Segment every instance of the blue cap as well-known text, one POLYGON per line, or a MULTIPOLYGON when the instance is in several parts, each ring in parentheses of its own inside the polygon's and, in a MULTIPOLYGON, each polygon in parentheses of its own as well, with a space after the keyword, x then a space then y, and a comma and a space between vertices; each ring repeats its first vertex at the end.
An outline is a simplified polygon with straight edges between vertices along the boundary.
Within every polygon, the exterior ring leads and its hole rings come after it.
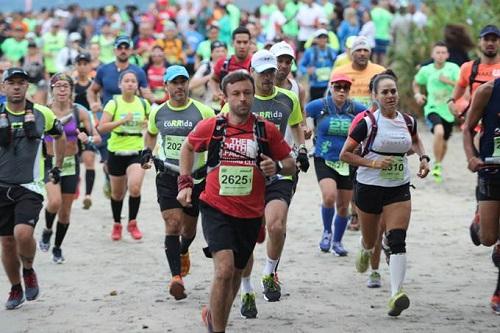
POLYGON ((182 76, 189 80, 189 75, 185 67, 178 65, 173 65, 168 67, 165 73, 164 78, 164 82, 169 82, 173 80, 178 76, 182 76))
POLYGON ((500 37, 500 31, 497 26, 493 25, 487 25, 481 29, 479 37, 482 38, 489 34, 493 34, 497 36, 498 37, 500 37))
POLYGON ((118 48, 121 44, 127 44, 128 46, 132 46, 132 42, 130 38, 126 35, 120 35, 115 39, 114 48, 118 48))

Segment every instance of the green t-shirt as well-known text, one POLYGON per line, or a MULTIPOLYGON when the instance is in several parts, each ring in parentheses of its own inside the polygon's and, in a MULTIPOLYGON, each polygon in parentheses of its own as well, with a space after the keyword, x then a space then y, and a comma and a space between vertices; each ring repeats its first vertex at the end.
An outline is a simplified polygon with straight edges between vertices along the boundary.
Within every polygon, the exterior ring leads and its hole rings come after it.
POLYGON ((120 120, 126 117, 129 112, 133 113, 133 120, 112 130, 110 138, 108 141, 108 150, 111 152, 138 152, 144 148, 144 143, 142 135, 145 122, 148 119, 150 111, 150 106, 149 102, 136 96, 133 102, 129 103, 125 102, 120 94, 109 101, 105 106, 103 111, 112 116, 112 121, 120 120))
POLYGON ((375 7, 371 12, 372 20, 375 26, 375 39, 390 40, 390 31, 391 23, 393 16, 389 11, 383 8, 379 7, 375 7))
POLYGON ((321 5, 322 6, 326 17, 329 21, 332 18, 334 9, 335 7, 333 3, 329 2, 325 3, 327 4, 321 5))
POLYGON ((233 4, 227 4, 226 9, 230 18, 231 26, 231 31, 233 31, 240 26, 240 21, 241 13, 239 8, 233 4))
POLYGON ((231 44, 232 39, 232 35, 231 24, 230 19, 228 15, 224 15, 218 22, 220 28, 218 37, 220 41, 227 43, 225 44, 227 45, 231 44))
POLYGON ((100 48, 100 52, 99 59, 101 63, 106 64, 115 61, 114 48, 114 44, 115 38, 111 37, 112 38, 108 39, 103 35, 96 35, 91 39, 91 43, 95 43, 99 44, 100 48))
POLYGON ((261 5, 260 8, 260 12, 261 22, 263 29, 264 34, 268 34, 271 27, 270 16, 271 18, 272 13, 278 10, 278 8, 275 4, 271 4, 269 5, 261 5))
POLYGON ((203 61, 208 61, 210 60, 211 52, 211 41, 207 39, 208 40, 201 41, 197 48, 196 53, 201 59, 203 61))
POLYGON ((417 84, 425 86, 427 91, 427 101, 424 107, 424 113, 426 117, 431 113, 436 113, 447 122, 454 122, 454 116, 449 110, 447 101, 452 97, 454 86, 444 83, 439 79, 441 75, 452 81, 456 82, 459 78, 460 70, 459 66, 450 62, 445 62, 444 66, 440 69, 435 68, 434 63, 421 67, 415 77, 415 81, 417 84))
POLYGON ((288 22, 288 23, 284 24, 282 28, 284 34, 291 37, 296 37, 298 34, 299 29, 298 22, 296 19, 296 13, 298 12, 299 8, 299 4, 296 3, 292 1, 289 1, 285 6, 284 12, 283 13, 288 22))
POLYGON ((62 32, 60 32, 55 35, 53 35, 50 31, 42 36, 42 41, 43 45, 42 49, 44 54, 44 62, 45 68, 48 73, 57 73, 56 59, 57 55, 61 49, 65 48, 66 42, 66 35, 62 32))
POLYGON ((24 40, 18 41, 14 38, 8 38, 2 43, 1 48, 2 51, 7 60, 14 62, 17 62, 23 57, 27 54, 28 46, 28 40, 24 40))
MULTIPOLYGON (((329 46, 337 52, 339 51, 340 47, 339 41, 337 36, 334 32, 330 31, 328 33, 328 46, 329 46)), ((314 36, 311 36, 306 42, 304 45, 305 50, 306 49, 311 47, 313 43, 314 39, 314 36)))

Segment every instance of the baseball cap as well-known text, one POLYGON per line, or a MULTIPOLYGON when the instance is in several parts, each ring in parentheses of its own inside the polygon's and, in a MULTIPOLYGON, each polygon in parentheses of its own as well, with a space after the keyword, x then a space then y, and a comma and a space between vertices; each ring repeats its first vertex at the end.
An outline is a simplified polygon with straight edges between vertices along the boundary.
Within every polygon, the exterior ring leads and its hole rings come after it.
POLYGON ((500 37, 500 31, 497 26, 493 25, 486 25, 486 26, 482 28, 480 32, 479 37, 482 38, 489 34, 493 34, 497 36, 498 37, 500 37))
POLYGON ((28 48, 34 48, 38 47, 36 43, 37 42, 32 41, 29 41, 28 44, 28 48))
POLYGON ((328 24, 329 22, 327 18, 323 17, 322 17, 318 19, 318 23, 321 24, 328 24))
POLYGON ((216 41, 211 42, 210 49, 211 47, 211 51, 212 51, 217 48, 222 47, 223 47, 227 49, 227 47, 226 43, 225 43, 221 41, 216 40, 216 41))
POLYGON ((347 76, 344 74, 336 74, 334 75, 333 75, 330 81, 330 83, 341 82, 349 82, 347 83, 352 84, 352 80, 347 76))
POLYGON ((27 72, 21 68, 17 67, 12 67, 4 71, 4 72, 2 76, 2 82, 4 82, 15 77, 19 77, 23 78, 27 80, 29 79, 29 76, 27 72))
POLYGON ((268 69, 277 69, 277 59, 275 55, 269 51, 264 49, 265 50, 260 50, 258 51, 254 54, 253 55, 251 59, 251 66, 257 73, 261 73, 268 69))
POLYGON ((164 23, 164 31, 174 30, 178 29, 177 28, 176 24, 172 21, 169 20, 164 23))
POLYGON ((189 79, 189 75, 185 67, 178 65, 173 65, 168 67, 164 75, 164 82, 169 82, 180 76, 187 78, 185 79, 189 79))
POLYGON ((80 61, 84 61, 91 62, 91 55, 88 53, 79 53, 75 58, 75 63, 78 63, 80 61))
POLYGON ((370 51, 371 51, 371 48, 369 42, 367 38, 363 36, 358 36, 353 42, 350 52, 351 52, 351 54, 358 50, 363 49, 370 51))
POLYGON ((269 51, 275 56, 278 57, 284 55, 288 55, 295 59, 295 53, 292 47, 287 42, 283 41, 282 41, 275 44, 271 47, 269 51))
POLYGON ((314 37, 317 38, 323 35, 327 36, 328 38, 328 31, 325 29, 319 29, 314 33, 314 37))
POLYGON ((70 33, 68 38, 70 42, 80 41, 82 38, 81 34, 77 32, 74 32, 70 33))
POLYGON ((114 48, 118 48, 121 44, 127 44, 128 46, 132 46, 132 42, 128 36, 126 35, 123 35, 119 36, 115 39, 114 48))

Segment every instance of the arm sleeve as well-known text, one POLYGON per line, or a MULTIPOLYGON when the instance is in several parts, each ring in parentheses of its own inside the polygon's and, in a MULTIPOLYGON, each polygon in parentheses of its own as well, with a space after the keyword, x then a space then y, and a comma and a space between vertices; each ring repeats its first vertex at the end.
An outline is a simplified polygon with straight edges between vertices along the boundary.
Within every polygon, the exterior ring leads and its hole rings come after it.
POLYGON ((154 135, 156 135, 160 132, 159 131, 156 125, 156 116, 158 112, 158 111, 161 107, 162 106, 157 106, 159 107, 154 108, 151 112, 148 119, 148 132, 154 135))
POLYGON ((360 121, 352 131, 349 136, 351 138, 357 142, 358 143, 360 143, 366 139, 368 132, 367 124, 365 120, 364 119, 360 121))
POLYGON ((187 137, 188 142, 194 147, 195 152, 202 152, 207 150, 212 136, 215 125, 215 118, 209 118, 203 120, 199 122, 187 137))
POLYGON ((275 125, 270 122, 266 121, 266 134, 269 144, 270 152, 272 156, 270 156, 273 160, 278 161, 282 160, 289 156, 291 149, 287 142, 284 139, 284 138, 275 125))

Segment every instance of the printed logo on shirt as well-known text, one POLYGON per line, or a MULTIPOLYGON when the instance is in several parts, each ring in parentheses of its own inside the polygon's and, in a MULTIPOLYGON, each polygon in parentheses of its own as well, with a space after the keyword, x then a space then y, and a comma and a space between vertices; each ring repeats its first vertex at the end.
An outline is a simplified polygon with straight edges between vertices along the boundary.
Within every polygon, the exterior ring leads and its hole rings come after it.
POLYGON ((164 126, 165 128, 172 127, 177 127, 175 128, 183 127, 187 127, 191 128, 193 127, 193 123, 191 121, 187 120, 168 120, 164 121, 164 126))
POLYGON ((224 147, 222 156, 222 160, 236 161, 238 164, 254 166, 257 155, 257 145, 255 141, 250 139, 230 138, 224 143, 224 147))
POLYGON ((331 118, 329 124, 328 131, 328 135, 330 135, 347 136, 348 134, 351 123, 351 120, 343 119, 335 119, 331 118))

